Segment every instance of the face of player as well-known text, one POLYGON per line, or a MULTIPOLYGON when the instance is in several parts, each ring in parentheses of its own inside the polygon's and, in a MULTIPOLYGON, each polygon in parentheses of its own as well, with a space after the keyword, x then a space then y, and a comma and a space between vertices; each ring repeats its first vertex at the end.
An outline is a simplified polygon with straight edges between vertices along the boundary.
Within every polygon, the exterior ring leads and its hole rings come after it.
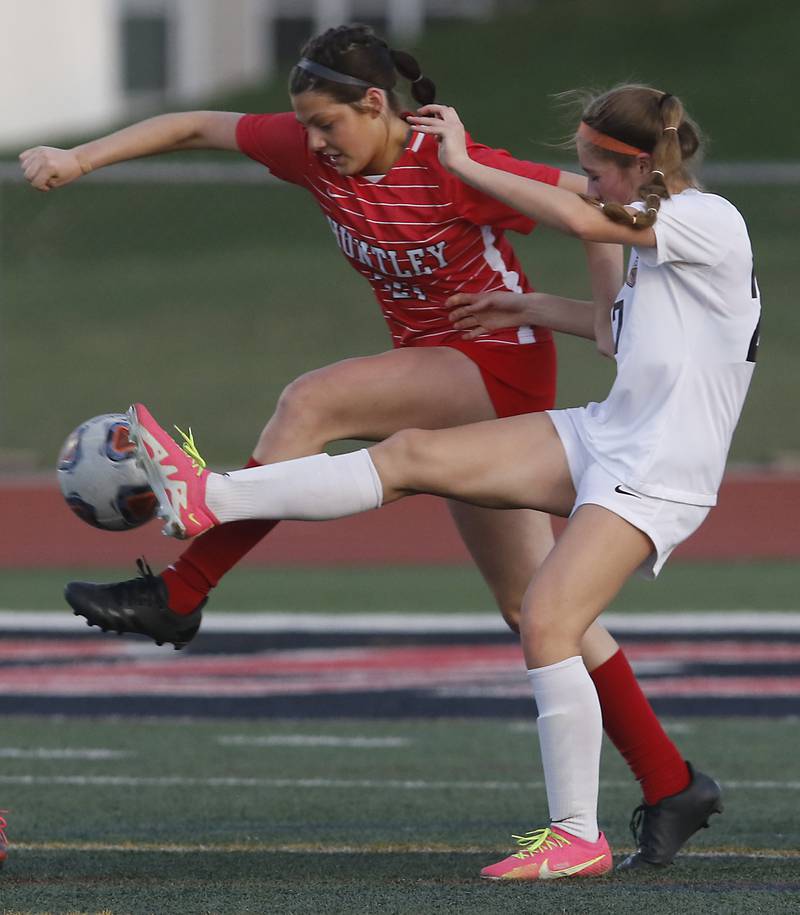
POLYGON ((382 174, 390 168, 396 156, 389 143, 395 120, 401 120, 387 111, 385 95, 378 89, 369 89, 360 110, 348 104, 338 102, 323 92, 309 91, 291 97, 298 121, 307 129, 309 146, 312 151, 326 157, 341 175, 382 174))
POLYGON ((638 199, 638 191, 651 168, 651 158, 646 156, 632 158, 630 166, 622 167, 615 162, 593 154, 589 148, 579 144, 578 151, 579 163, 589 179, 588 192, 589 196, 596 197, 605 202, 626 205, 638 199))

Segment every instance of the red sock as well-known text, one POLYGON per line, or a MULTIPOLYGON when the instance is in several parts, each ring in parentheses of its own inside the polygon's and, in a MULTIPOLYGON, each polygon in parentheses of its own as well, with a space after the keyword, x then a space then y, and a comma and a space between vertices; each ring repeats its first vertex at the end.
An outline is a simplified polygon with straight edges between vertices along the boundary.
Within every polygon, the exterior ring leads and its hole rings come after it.
MULTIPOLYGON (((232 522, 215 527, 193 541, 176 562, 163 571, 161 576, 167 586, 169 607, 176 613, 184 615, 191 613, 207 596, 210 590, 217 585, 222 577, 280 522, 263 519, 232 522)), ((259 462, 252 458, 246 463, 246 468, 261 466, 259 462)))
POLYGON ((598 693, 606 733, 627 762, 642 787, 645 803, 652 805, 664 798, 684 790, 690 782, 690 776, 684 759, 664 730, 639 685, 624 653, 620 650, 590 674, 598 693))

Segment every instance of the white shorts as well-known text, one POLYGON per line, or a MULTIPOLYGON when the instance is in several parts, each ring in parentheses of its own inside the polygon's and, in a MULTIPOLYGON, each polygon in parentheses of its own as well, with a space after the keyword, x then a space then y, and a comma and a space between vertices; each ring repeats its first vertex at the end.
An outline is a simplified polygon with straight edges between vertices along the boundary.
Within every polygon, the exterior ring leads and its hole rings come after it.
POLYGON ((584 408, 572 408, 548 412, 564 447, 571 476, 577 496, 571 513, 583 504, 597 504, 613 512, 647 535, 653 544, 654 551, 637 571, 650 580, 656 577, 673 550, 699 528, 709 512, 709 507, 676 502, 656 498, 636 492, 599 465, 586 447, 583 432, 584 408))

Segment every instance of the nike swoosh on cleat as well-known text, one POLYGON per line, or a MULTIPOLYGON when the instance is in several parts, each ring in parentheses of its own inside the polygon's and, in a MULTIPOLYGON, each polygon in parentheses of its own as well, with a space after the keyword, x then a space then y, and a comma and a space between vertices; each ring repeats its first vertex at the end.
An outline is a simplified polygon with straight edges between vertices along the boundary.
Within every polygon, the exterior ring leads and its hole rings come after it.
POLYGON ((605 855, 600 856, 570 867, 561 869, 554 871, 550 870, 547 859, 544 861, 539 870, 539 879, 555 879, 569 876, 577 874, 603 859, 605 855))

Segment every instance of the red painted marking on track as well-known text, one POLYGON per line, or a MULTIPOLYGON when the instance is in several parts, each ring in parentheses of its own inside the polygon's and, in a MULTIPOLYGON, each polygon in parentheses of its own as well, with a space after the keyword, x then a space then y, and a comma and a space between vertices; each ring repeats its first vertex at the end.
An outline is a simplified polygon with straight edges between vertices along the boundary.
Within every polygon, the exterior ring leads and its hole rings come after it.
POLYGON ((781 696, 797 697, 800 692, 800 677, 763 677, 757 676, 719 677, 707 676, 691 677, 659 678, 643 681, 642 686, 647 695, 656 697, 669 696, 723 697, 728 696, 737 696, 751 698, 766 696, 776 697, 781 696))
POLYGON ((726 640, 705 642, 695 641, 664 641, 649 643, 641 642, 631 643, 624 648, 629 660, 674 659, 685 661, 740 662, 796 661, 800 660, 800 643, 788 643, 726 640))
MULTIPOLYGON (((0 641, 0 660, 30 661, 39 658, 46 663, 0 666, 0 693, 5 695, 102 696, 148 695, 214 697, 297 695, 409 690, 501 697, 523 697, 531 695, 518 645, 479 645, 376 647, 275 651, 241 655, 190 655, 136 659, 133 646, 114 643, 35 639, 0 641), (46 661, 74 658, 75 664, 51 664, 46 661)), ((800 690, 800 677, 747 676, 747 664, 800 660, 800 647, 797 643, 739 642, 729 639, 722 642, 673 641, 632 644, 626 651, 634 661, 654 660, 680 668, 685 662, 742 663, 742 675, 730 677, 709 675, 642 678, 643 690, 650 696, 795 696, 800 690)))
POLYGON ((115 644, 109 640, 88 641, 39 639, 0 639, 0 661, 12 661, 62 658, 115 658, 131 654, 130 642, 125 646, 115 644))

